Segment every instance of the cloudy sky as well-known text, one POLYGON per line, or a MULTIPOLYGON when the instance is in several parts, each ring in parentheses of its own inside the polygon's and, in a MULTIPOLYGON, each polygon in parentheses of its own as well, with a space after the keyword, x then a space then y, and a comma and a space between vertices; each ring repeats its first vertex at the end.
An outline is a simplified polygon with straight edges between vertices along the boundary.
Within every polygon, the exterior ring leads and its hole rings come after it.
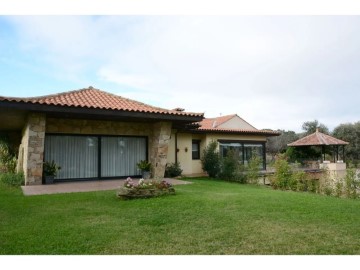
POLYGON ((303 122, 316 119, 332 129, 341 123, 360 121, 360 16, 129 16, 0 16, 0 96, 38 96, 79 89, 90 86, 153 105, 168 108, 182 107, 188 111, 203 112, 209 117, 236 113, 259 129, 267 128, 300 131, 303 122))

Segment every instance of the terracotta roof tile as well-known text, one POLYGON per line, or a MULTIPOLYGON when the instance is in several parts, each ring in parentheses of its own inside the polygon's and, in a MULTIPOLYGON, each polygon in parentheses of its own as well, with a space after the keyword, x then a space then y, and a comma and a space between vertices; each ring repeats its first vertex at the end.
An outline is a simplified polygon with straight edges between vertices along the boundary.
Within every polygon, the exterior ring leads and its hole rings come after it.
POLYGON ((102 91, 92 87, 50 95, 26 98, 6 97, 0 97, 0 101, 9 101, 51 105, 67 107, 75 107, 88 108, 112 110, 123 111, 139 112, 163 114, 190 116, 203 116, 203 113, 195 113, 176 110, 169 110, 152 106, 133 100, 102 91))
POLYGON ((348 142, 341 140, 340 140, 329 135, 327 135, 318 131, 316 131, 316 132, 300 139, 292 143, 288 144, 288 146, 295 146, 293 147, 300 146, 307 146, 326 145, 346 145, 349 143, 348 142))
MULTIPOLYGON (((280 133, 275 131, 265 130, 259 130, 255 128, 249 124, 254 129, 237 129, 221 128, 217 127, 228 121, 234 117, 238 115, 235 114, 231 114, 233 115, 228 115, 215 118, 206 118, 202 120, 203 121, 196 123, 200 126, 196 130, 203 131, 215 132, 228 133, 235 133, 254 134, 258 134, 272 136, 276 136, 280 135, 280 133)), ((247 123, 246 121, 242 119, 244 121, 247 123)))
POLYGON ((228 115, 215 118, 206 118, 202 120, 199 124, 200 124, 202 129, 208 129, 215 128, 224 123, 228 121, 233 118, 237 114, 231 114, 233 115, 228 115))

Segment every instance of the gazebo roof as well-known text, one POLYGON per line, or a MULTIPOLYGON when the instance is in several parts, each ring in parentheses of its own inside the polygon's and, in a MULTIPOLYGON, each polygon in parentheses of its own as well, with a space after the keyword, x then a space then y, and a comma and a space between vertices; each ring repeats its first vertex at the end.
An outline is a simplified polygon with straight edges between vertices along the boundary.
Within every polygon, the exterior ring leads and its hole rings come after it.
POLYGON ((349 144, 348 142, 338 139, 320 132, 317 129, 316 132, 300 139, 294 142, 287 145, 288 146, 298 147, 303 146, 312 146, 333 145, 345 145, 349 144))

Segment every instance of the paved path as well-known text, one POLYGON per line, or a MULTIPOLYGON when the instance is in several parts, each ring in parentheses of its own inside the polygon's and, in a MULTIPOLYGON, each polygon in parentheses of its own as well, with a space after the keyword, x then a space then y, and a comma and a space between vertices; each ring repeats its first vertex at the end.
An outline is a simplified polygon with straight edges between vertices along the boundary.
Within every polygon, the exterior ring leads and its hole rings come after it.
MULTIPOLYGON (((85 192, 93 191, 110 190, 115 190, 123 185, 125 179, 120 180, 112 180, 90 181, 82 181, 62 183, 57 183, 49 185, 24 186, 21 187, 23 191, 24 195, 36 195, 51 194, 62 193, 85 192)), ((174 185, 191 184, 191 182, 175 179, 165 178, 165 180, 174 185)))

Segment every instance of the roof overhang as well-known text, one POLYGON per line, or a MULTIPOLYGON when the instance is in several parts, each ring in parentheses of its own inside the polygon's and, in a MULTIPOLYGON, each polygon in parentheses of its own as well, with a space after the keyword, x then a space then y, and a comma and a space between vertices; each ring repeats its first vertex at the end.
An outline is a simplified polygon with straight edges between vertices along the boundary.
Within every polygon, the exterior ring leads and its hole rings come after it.
MULTIPOLYGON (((81 107, 61 106, 42 104, 38 104, 23 102, 0 101, 0 113, 6 116, 10 110, 13 117, 24 120, 27 113, 32 112, 45 113, 48 117, 61 118, 84 119, 108 120, 123 121, 130 121, 141 122, 148 121, 152 122, 163 121, 170 121, 180 127, 184 126, 190 123, 201 121, 204 117, 201 115, 187 115, 175 114, 155 113, 131 111, 104 109, 81 107)), ((2 129, 4 123, 0 125, 0 129, 2 129)), ((9 127, 5 128, 9 130, 9 127)))

